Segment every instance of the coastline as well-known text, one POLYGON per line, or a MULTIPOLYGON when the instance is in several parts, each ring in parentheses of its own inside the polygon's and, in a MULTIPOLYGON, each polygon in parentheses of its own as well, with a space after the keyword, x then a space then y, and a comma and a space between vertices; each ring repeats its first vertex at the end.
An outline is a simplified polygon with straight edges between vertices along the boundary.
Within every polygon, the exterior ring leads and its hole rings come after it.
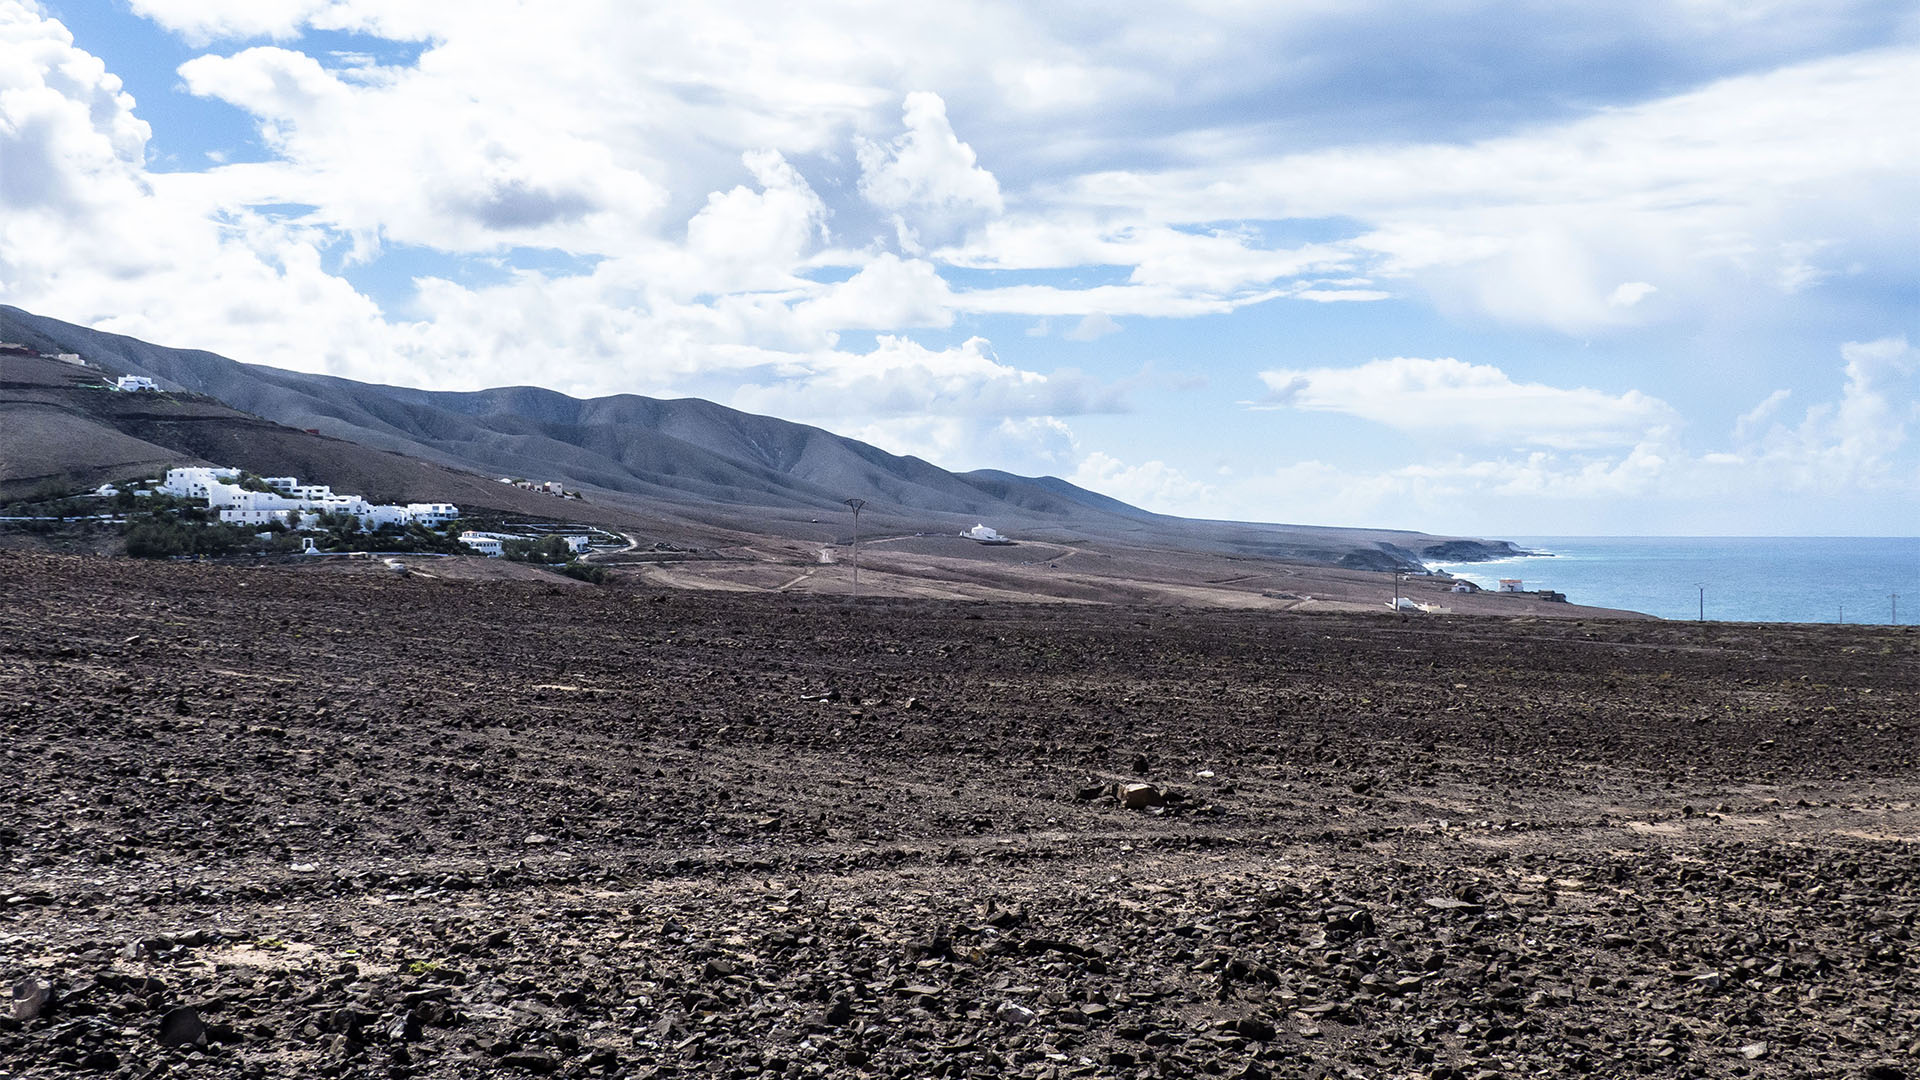
POLYGON ((1502 578, 1519 577, 1528 591, 1542 588, 1563 592, 1571 603, 1642 612, 1665 620, 1817 624, 1913 625, 1920 614, 1920 539, 1909 537, 1584 537, 1519 537, 1514 545, 1531 553, 1490 560, 1457 560, 1432 563, 1432 570, 1491 589, 1502 578))

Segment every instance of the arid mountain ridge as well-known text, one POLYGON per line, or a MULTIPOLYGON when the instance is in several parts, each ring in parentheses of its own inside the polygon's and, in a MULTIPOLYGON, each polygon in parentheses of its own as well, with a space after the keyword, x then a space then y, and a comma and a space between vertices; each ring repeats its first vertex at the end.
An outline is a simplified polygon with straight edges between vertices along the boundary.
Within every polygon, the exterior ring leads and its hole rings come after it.
POLYGON ((1495 557, 1514 551, 1508 543, 1401 531, 1195 520, 1153 513, 1052 477, 1025 477, 990 469, 956 473, 811 426, 734 410, 708 401, 619 395, 584 400, 530 385, 452 393, 373 384, 238 362, 210 352, 161 346, 0 305, 0 338, 46 354, 75 353, 102 371, 150 376, 166 389, 204 397, 175 405, 165 416, 132 401, 103 402, 0 376, 0 485, 22 486, 52 474, 107 476, 116 464, 179 453, 262 471, 281 470, 396 497, 441 497, 522 511, 527 498, 505 485, 478 486, 473 474, 557 480, 586 492, 590 504, 707 529, 790 537, 817 537, 821 522, 845 517, 844 498, 868 499, 863 521, 876 530, 949 532, 983 520, 1008 533, 1052 540, 1079 539, 1380 570, 1416 568, 1423 559, 1495 557), (48 433, 83 427, 84 437, 48 440, 48 433), (62 462, 60 444, 87 448, 62 462))

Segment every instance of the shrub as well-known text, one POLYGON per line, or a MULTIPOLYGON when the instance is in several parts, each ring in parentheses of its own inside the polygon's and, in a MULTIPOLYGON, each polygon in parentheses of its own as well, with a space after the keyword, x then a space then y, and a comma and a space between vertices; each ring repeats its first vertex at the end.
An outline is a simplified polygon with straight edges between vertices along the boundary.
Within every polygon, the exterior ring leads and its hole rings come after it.
POLYGON ((558 568, 559 572, 569 577, 595 584, 603 584, 607 575, 606 569, 599 566, 574 560, 558 568))

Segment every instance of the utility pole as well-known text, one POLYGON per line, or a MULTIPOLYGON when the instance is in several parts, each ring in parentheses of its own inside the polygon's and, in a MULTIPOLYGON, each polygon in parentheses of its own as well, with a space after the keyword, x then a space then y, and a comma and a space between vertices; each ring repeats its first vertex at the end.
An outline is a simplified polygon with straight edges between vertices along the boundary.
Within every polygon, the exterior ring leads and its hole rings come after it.
POLYGON ((1893 592, 1889 594, 1890 604, 1890 619, 1892 625, 1898 625, 1897 614, 1897 606, 1898 592, 1893 592))
POLYGON ((1704 584, 1698 584, 1699 594, 1699 612, 1698 621, 1704 623, 1704 584))
POLYGON ((853 598, 858 599, 858 583, 859 519, 859 513, 866 504, 865 500, 856 498, 850 498, 843 501, 852 509, 854 520, 854 525, 852 551, 853 583, 852 592, 853 598))

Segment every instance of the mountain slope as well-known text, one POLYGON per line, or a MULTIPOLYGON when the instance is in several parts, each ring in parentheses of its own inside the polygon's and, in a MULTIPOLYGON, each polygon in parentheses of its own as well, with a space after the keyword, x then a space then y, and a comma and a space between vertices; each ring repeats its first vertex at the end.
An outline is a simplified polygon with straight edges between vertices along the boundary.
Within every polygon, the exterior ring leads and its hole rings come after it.
POLYGON ((1028 478, 992 469, 955 474, 916 457, 896 455, 818 428, 733 410, 708 401, 619 395, 583 400, 538 387, 506 387, 473 392, 444 392, 378 385, 241 363, 205 351, 172 349, 0 306, 0 338, 47 352, 72 352, 108 371, 148 375, 166 387, 201 394, 281 424, 486 475, 555 480, 593 492, 593 499, 751 532, 816 536, 812 521, 843 513, 843 499, 865 498, 876 530, 950 531, 984 520, 1014 535, 1091 537, 1190 550, 1284 558, 1378 569, 1415 566, 1421 550, 1449 539, 1407 532, 1194 521, 1155 514, 1053 477, 1028 478))

